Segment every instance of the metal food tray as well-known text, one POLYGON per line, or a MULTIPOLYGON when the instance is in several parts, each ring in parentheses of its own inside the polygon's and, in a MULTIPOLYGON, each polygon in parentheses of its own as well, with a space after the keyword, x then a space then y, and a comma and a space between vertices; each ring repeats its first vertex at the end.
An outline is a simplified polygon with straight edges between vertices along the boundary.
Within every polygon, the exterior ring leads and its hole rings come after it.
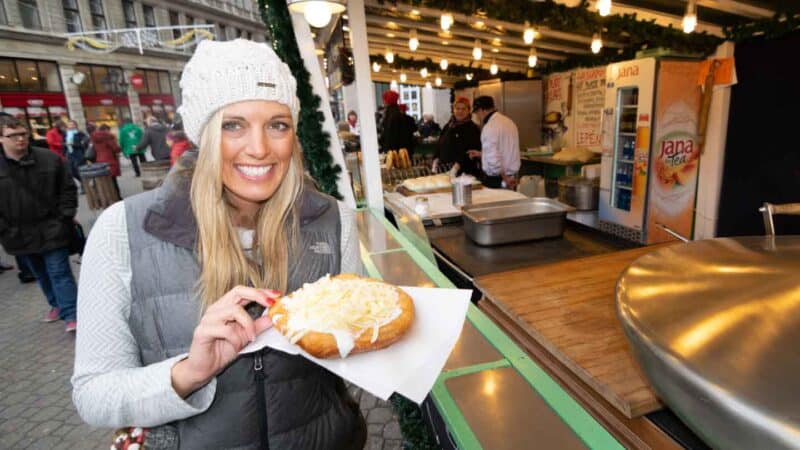
POLYGON ((465 234, 478 244, 486 246, 553 237, 562 236, 567 213, 576 209, 547 197, 536 197, 523 199, 486 203, 468 206, 463 208, 464 225, 465 234))

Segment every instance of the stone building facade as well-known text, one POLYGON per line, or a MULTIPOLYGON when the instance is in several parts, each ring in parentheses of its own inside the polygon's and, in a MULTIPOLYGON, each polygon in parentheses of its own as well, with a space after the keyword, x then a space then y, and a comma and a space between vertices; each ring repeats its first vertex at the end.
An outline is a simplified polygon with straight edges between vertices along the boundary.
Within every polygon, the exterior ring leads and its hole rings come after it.
MULTIPOLYGON (((125 117, 141 124, 146 116, 153 115, 170 122, 180 101, 178 83, 182 68, 194 50, 144 49, 121 47, 109 53, 67 48, 68 33, 126 29, 131 28, 212 25, 215 40, 226 40, 242 37, 258 41, 266 41, 266 31, 254 0, 0 0, 0 109, 25 119, 38 140, 54 121, 68 117, 76 120, 83 129, 88 120, 97 124, 106 123, 115 129, 125 117)), ((170 40, 189 30, 178 31, 166 30, 152 31, 161 40, 170 40)))

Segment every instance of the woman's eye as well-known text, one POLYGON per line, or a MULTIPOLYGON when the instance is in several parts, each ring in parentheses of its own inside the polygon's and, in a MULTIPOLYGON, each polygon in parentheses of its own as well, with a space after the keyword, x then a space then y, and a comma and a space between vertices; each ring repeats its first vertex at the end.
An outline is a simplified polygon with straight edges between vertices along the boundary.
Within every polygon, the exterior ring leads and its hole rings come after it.
POLYGON ((284 122, 273 122, 269 124, 269 128, 270 130, 279 131, 283 132, 291 129, 291 127, 288 123, 284 122))
POLYGON ((223 122, 222 127, 223 130, 228 131, 237 131, 242 129, 243 128, 242 124, 236 121, 230 121, 226 122, 223 122))

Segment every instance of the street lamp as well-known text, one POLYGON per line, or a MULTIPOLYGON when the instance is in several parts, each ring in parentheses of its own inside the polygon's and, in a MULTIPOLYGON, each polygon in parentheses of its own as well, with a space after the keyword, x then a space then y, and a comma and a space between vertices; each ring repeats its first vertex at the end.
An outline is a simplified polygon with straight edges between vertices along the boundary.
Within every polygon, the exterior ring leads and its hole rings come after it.
POLYGON ((332 15, 341 13, 346 10, 346 0, 287 0, 287 5, 292 12, 302 13, 309 24, 314 27, 319 28, 325 27, 330 22, 332 15))

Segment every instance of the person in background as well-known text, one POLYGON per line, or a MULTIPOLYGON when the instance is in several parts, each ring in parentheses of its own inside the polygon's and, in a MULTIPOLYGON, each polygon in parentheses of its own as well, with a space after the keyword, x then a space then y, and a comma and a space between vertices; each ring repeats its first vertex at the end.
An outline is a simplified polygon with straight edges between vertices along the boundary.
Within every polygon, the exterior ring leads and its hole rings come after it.
POLYGON ((147 147, 150 147, 151 153, 155 160, 170 160, 170 148, 166 142, 166 135, 168 131, 167 127, 160 123, 156 117, 150 116, 147 120, 148 125, 141 140, 135 148, 135 152, 144 152, 147 147))
POLYGON ((432 136, 439 136, 441 132, 441 127, 434 120, 433 114, 427 113, 422 116, 423 119, 419 126, 419 133, 422 138, 426 138, 432 136))
POLYGON ((94 147, 95 155, 95 162, 100 163, 108 163, 111 176, 119 198, 122 198, 117 179, 121 173, 119 160, 119 156, 121 149, 117 142, 116 137, 111 133, 109 125, 103 124, 91 136, 91 140, 94 147))
POLYGON ((358 117, 356 111, 350 110, 347 115, 347 123, 349 126, 349 132, 357 136, 361 135, 360 134, 360 125, 358 122, 358 117))
POLYGON ((46 140, 49 149, 63 160, 65 159, 64 154, 64 145, 65 127, 64 123, 60 121, 56 121, 51 128, 46 134, 46 140))
POLYGON ((481 183, 491 188, 502 188, 515 189, 517 184, 516 174, 518 173, 521 163, 520 157, 518 128, 511 119, 496 110, 493 98, 489 96, 480 96, 474 100, 474 110, 483 125, 481 132, 481 150, 472 149, 468 153, 470 157, 481 157, 481 164, 484 175, 481 183))
POLYGON ((172 131, 167 134, 166 139, 167 144, 169 145, 171 150, 170 157, 170 164, 172 167, 186 151, 192 149, 192 145, 187 136, 183 131, 172 131))
POLYGON ((437 173, 439 164, 452 164, 452 170, 457 174, 466 173, 477 177, 481 177, 481 171, 476 159, 470 158, 468 154, 468 150, 481 150, 481 130, 472 120, 470 102, 467 97, 457 97, 453 104, 453 114, 450 120, 445 126, 440 135, 437 146, 437 154, 433 162, 432 170, 437 173))
POLYGON ((129 117, 123 120, 123 125, 119 130, 119 144, 124 155, 131 161, 136 177, 140 177, 141 171, 139 163, 146 162, 145 150, 137 150, 137 146, 142 139, 143 131, 141 127, 134 123, 129 117))
POLYGON ((380 136, 380 149, 383 152, 405 148, 410 152, 414 149, 414 139, 413 134, 416 130, 413 119, 402 112, 398 104, 399 94, 392 90, 384 92, 383 97, 385 108, 381 126, 382 132, 380 136))
POLYGON ((51 308, 43 320, 49 323, 61 319, 66 323, 65 332, 73 332, 77 329, 76 314, 77 288, 69 260, 69 245, 74 234, 74 217, 77 213, 78 201, 77 190, 66 163, 51 151, 30 145, 30 133, 22 121, 13 117, 0 117, 0 140, 3 152, 0 158, 0 242, 8 253, 19 257, 34 273, 51 308))
POLYGON ((90 139, 89 135, 79 130, 76 120, 69 120, 67 123, 67 129, 64 142, 67 152, 67 157, 73 178, 78 181, 80 188, 80 194, 83 194, 83 188, 80 174, 79 167, 86 164, 85 153, 90 143, 90 139))
POLYGON ((355 213, 344 204, 322 194, 304 179, 303 158, 296 132, 300 103, 296 96, 296 82, 290 70, 267 44, 238 39, 230 41, 201 40, 182 73, 182 114, 186 133, 200 150, 184 154, 159 188, 134 196, 105 209, 90 233, 83 259, 78 307, 83 327, 76 340, 72 399, 81 418, 96 427, 145 427, 143 448, 165 448, 164 443, 175 443, 168 448, 203 449, 363 450, 366 439, 366 423, 340 378, 303 357, 267 348, 240 356, 241 349, 272 324, 261 312, 283 292, 290 292, 329 273, 361 272, 355 213))

